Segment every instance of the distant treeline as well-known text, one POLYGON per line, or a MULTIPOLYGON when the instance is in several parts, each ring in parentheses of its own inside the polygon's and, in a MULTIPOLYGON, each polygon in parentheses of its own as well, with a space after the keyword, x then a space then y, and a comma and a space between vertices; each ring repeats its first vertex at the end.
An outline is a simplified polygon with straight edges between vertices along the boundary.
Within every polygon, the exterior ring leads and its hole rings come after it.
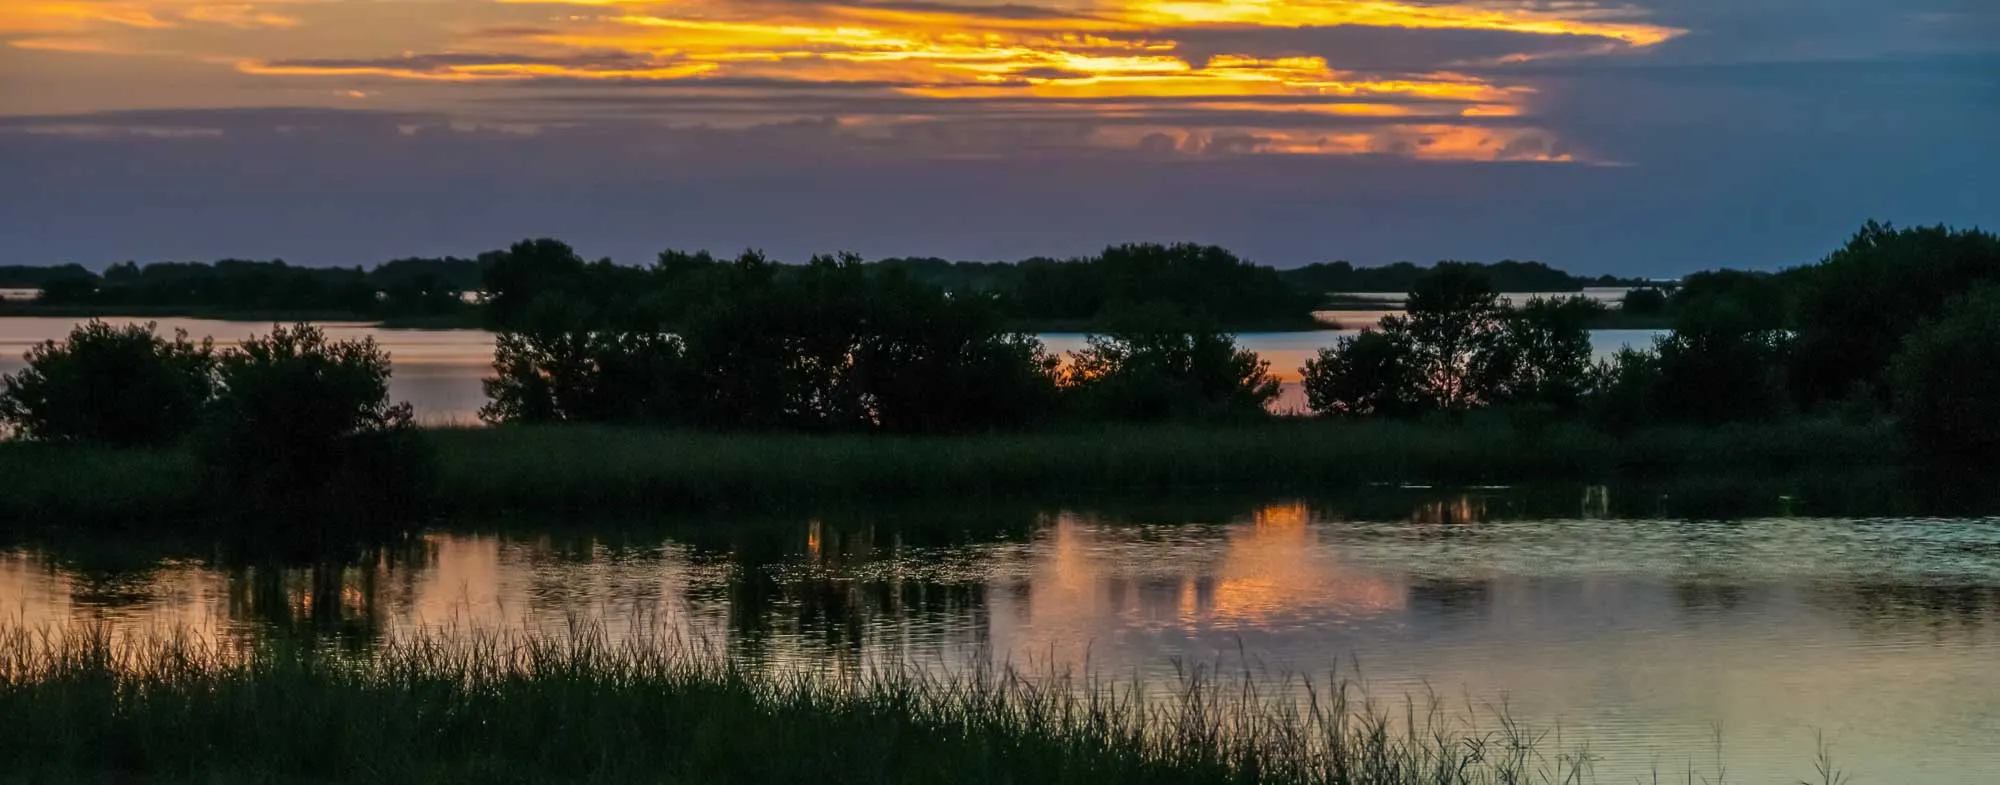
MULTIPOLYGON (((1251 264, 1219 246, 1130 244, 1110 247, 1093 256, 1064 260, 1033 258, 1017 262, 954 262, 932 258, 892 258, 859 264, 872 276, 896 276, 958 295, 990 299, 1009 323, 1043 329, 1082 329, 1104 326, 1128 311, 1163 305, 1237 329, 1314 327, 1311 312, 1338 292, 1410 291, 1432 268, 1406 263, 1363 269, 1342 261, 1285 271, 1251 264)), ((475 258, 401 259, 371 269, 298 267, 277 261, 122 263, 97 274, 76 264, 54 267, 0 267, 0 288, 42 289, 41 306, 104 309, 135 307, 221 313, 340 313, 368 316, 475 314, 466 293, 500 291, 523 282, 493 277, 496 265, 508 259, 509 251, 493 251, 475 258)), ((603 259, 589 264, 562 285, 571 296, 589 300, 594 310, 634 310, 659 297, 667 268, 686 260, 715 259, 712 254, 668 251, 651 267, 624 266, 603 259)), ((1573 292, 1597 281, 1570 275, 1536 262, 1505 261, 1492 264, 1449 262, 1438 265, 1464 268, 1483 277, 1505 292, 1573 292)), ((501 329, 512 324, 515 314, 497 312, 483 321, 501 329)), ((777 275, 794 274, 806 265, 779 265, 777 275)))
POLYGON ((397 259, 370 269, 300 267, 277 261, 162 262, 144 265, 129 262, 113 265, 100 275, 75 264, 56 267, 0 267, 0 288, 32 288, 42 290, 38 305, 62 307, 108 307, 179 308, 195 311, 282 313, 349 313, 359 315, 447 314, 463 308, 462 294, 482 287, 483 263, 475 259, 397 259))
POLYGON ((1317 263, 1294 269, 1281 271, 1280 275, 1287 281, 1304 290, 1326 293, 1404 293, 1412 291, 1420 281, 1440 267, 1461 267, 1485 279, 1496 289, 1503 292, 1544 293, 1578 292, 1587 286, 1612 286, 1644 283, 1605 276, 1593 279, 1576 276, 1541 263, 1504 260, 1488 264, 1472 262, 1441 262, 1435 266, 1421 266, 1408 262, 1376 267, 1357 267, 1348 262, 1317 263))

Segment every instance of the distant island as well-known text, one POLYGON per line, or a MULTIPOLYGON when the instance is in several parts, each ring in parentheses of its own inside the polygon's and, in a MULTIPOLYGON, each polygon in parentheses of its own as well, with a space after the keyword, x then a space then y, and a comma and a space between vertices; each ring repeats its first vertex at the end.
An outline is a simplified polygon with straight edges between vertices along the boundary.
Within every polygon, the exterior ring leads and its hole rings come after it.
MULTIPOLYGON (((1097 255, 1067 259, 1032 258, 1014 262, 973 262, 907 257, 857 262, 873 275, 900 277, 957 295, 993 299, 1010 328, 1026 332, 1097 332, 1116 328, 1132 310, 1163 304, 1233 332, 1313 330, 1338 326, 1316 311, 1396 309, 1396 300, 1354 298, 1357 293, 1401 293, 1441 267, 1472 270, 1504 292, 1570 296, 1593 286, 1642 290, 1636 306, 1593 310, 1592 326, 1664 328, 1670 324, 1662 285, 1644 280, 1574 275, 1537 262, 1447 262, 1363 267, 1342 261, 1283 270, 1250 263, 1216 246, 1130 244, 1109 247, 1097 255)), ((506 329, 511 323, 486 305, 491 295, 507 284, 493 280, 493 269, 509 252, 493 251, 470 258, 404 258, 371 267, 301 267, 280 260, 250 261, 119 263, 98 273, 75 263, 55 266, 0 266, 0 315, 68 317, 192 317, 247 321, 372 321, 402 327, 506 329)), ((708 253, 667 251, 648 268, 599 260, 586 266, 590 277, 605 284, 573 287, 585 299, 640 301, 659 289, 668 267, 716 257, 708 253)))

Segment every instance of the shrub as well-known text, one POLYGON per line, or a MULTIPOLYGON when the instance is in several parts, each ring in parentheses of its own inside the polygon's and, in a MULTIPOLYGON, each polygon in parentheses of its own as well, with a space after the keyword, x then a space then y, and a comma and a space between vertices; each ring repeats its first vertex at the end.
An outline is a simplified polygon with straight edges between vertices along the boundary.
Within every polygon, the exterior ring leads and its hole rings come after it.
POLYGON ((1659 419, 1657 397, 1664 392, 1665 386, 1661 380, 1657 354, 1651 349, 1635 349, 1628 346, 1620 349, 1612 356, 1596 364, 1592 370, 1590 388, 1584 397, 1585 413, 1589 420, 1600 426, 1618 430, 1627 430, 1659 419))
POLYGON ((1500 348, 1506 326, 1505 312, 1496 292, 1481 272, 1463 264, 1439 264, 1413 287, 1407 302, 1407 316, 1383 319, 1383 329, 1410 347, 1411 378, 1417 398, 1428 408, 1456 412, 1492 403, 1498 391, 1500 348))
POLYGON ((2000 235, 1977 230, 1957 230, 1941 227, 1898 228, 1870 222, 1821 263, 1787 273, 1793 279, 1797 343, 1792 359, 1792 389, 1803 406, 1810 407, 1841 401, 1861 385, 1884 401, 1890 400, 1887 368, 1913 330, 1942 311, 1951 299, 1984 284, 2000 282, 2000 235))
POLYGON ((490 401, 479 410, 481 419, 492 424, 567 422, 627 423, 669 423, 686 420, 687 374, 680 339, 656 333, 539 330, 498 335, 494 359, 497 376, 481 382, 490 401))
POLYGON ((303 324, 277 327, 267 336, 253 338, 221 354, 218 363, 219 392, 210 413, 202 452, 206 462, 223 487, 259 512, 348 515, 366 522, 400 518, 414 510, 427 493, 434 474, 428 451, 413 423, 411 406, 388 402, 389 358, 371 339, 329 341, 317 327, 303 324))
POLYGON ((1681 315, 1675 331, 1656 339, 1651 350, 1624 350, 1595 370, 1593 388, 1587 397, 1590 415, 1602 425, 1626 427, 1658 423, 1713 424, 1773 420, 1790 412, 1790 398, 1784 381, 1790 344, 1784 332, 1756 328, 1735 309, 1698 307, 1681 315))
POLYGON ((123 445, 159 444, 177 440, 192 431, 214 389, 214 356, 210 342, 190 343, 185 331, 176 331, 172 339, 160 336, 154 323, 116 327, 94 320, 75 328, 64 342, 47 341, 26 353, 28 368, 4 378, 4 390, 0 390, 0 421, 11 425, 22 438, 46 441, 68 441, 123 445))
POLYGON ((1380 331, 1368 331, 1323 350, 1302 369, 1310 408, 1318 414, 1412 416, 1434 411, 1456 413, 1497 404, 1551 412, 1573 410, 1589 381, 1591 352, 1586 325, 1601 306, 1581 298, 1537 299, 1515 309, 1506 308, 1479 272, 1464 265, 1441 264, 1412 290, 1407 316, 1384 319, 1380 331))
POLYGON ((1889 367, 1897 424, 1912 446, 1929 457, 1985 463, 2000 459, 2000 286, 1986 286, 1955 300, 1939 318, 1911 332, 1889 367))
POLYGON ((1324 348, 1302 368, 1303 382, 1310 410, 1323 415, 1403 417, 1419 413, 1424 407, 1415 399, 1416 389, 1410 361, 1411 349, 1401 336, 1368 329, 1355 336, 1340 338, 1336 346, 1324 348))
POLYGON ((1279 381, 1269 373, 1269 364, 1253 352, 1237 347, 1233 335, 1172 318, 1156 311, 1126 317, 1131 326, 1111 334, 1089 336, 1087 349, 1071 353, 1071 363, 1062 372, 1063 393, 1073 413, 1092 421, 1142 421, 1259 419, 1268 414, 1267 406, 1280 394, 1279 381))
POLYGON ((866 331, 860 336, 852 358, 856 383, 877 428, 895 433, 944 432, 1019 428, 1047 417, 1056 401, 1055 360, 1033 336, 1004 332, 1000 314, 990 301, 980 297, 950 298, 935 290, 894 275, 880 282, 866 331))
POLYGON ((854 257, 817 257, 807 266, 784 270, 754 253, 726 263, 706 256, 664 255, 658 273, 674 280, 670 296, 655 299, 654 310, 670 319, 675 334, 666 334, 658 322, 588 327, 587 308, 569 298, 545 295, 524 319, 531 327, 500 335, 496 353, 497 376, 485 382, 490 402, 481 412, 488 422, 639 422, 707 427, 936 432, 1015 427, 1045 415, 1055 395, 1049 359, 1034 338, 1004 332, 1000 313, 986 297, 955 298, 895 271, 871 277, 854 257))
POLYGON ((1564 412, 1573 411, 1590 382, 1593 352, 1588 335, 1588 322, 1603 309, 1595 301, 1578 297, 1559 299, 1538 299, 1504 313, 1502 333, 1494 350, 1497 356, 1480 364, 1490 376, 1482 395, 1493 402, 1564 412))
POLYGON ((1621 299, 1620 311, 1627 314, 1648 316, 1662 314, 1666 309, 1669 300, 1663 290, 1647 287, 1628 290, 1621 299))

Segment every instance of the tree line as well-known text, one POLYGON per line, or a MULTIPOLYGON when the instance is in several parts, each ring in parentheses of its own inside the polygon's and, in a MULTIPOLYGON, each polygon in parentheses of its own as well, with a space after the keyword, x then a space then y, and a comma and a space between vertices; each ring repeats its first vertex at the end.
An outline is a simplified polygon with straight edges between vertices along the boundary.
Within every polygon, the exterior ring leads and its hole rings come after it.
MULTIPOLYGON (((661 295, 677 259, 715 259, 710 253, 664 252, 651 268, 619 265, 607 259, 585 262, 564 245, 539 269, 527 269, 517 248, 486 253, 475 258, 399 259, 370 269, 297 267, 278 261, 120 263, 99 274, 74 264, 57 267, 0 267, 0 288, 39 289, 41 305, 61 307, 185 309, 199 312, 334 313, 385 317, 454 315, 500 329, 515 327, 519 310, 481 307, 472 295, 489 291, 501 297, 523 286, 559 286, 598 309, 642 309, 661 295)), ((1033 258, 1016 262, 953 262, 931 258, 891 258, 861 264, 871 275, 904 277, 960 296, 989 298, 1009 323, 1043 330, 1086 329, 1118 320, 1121 311, 1163 302, 1237 329, 1315 327, 1311 311, 1328 303, 1329 293, 1347 291, 1407 291, 1432 269, 1405 262, 1381 268, 1358 268, 1344 261, 1283 271, 1250 263, 1225 249, 1207 245, 1142 243, 1111 246, 1092 256, 1070 259, 1033 258)), ((1506 291, 1574 292, 1590 281, 1532 262, 1442 263, 1475 269, 1506 291)), ((805 265, 782 265, 777 274, 786 275, 805 265)))
POLYGON ((484 268, 479 260, 450 258, 432 259, 411 258, 391 261, 369 269, 300 267, 277 261, 162 262, 144 265, 129 262, 112 265, 100 275, 75 264, 56 267, 0 267, 0 288, 39 289, 38 304, 50 306, 172 308, 229 312, 301 313, 335 313, 368 316, 437 315, 466 312, 469 306, 463 295, 481 288, 484 268))
MULTIPOLYGON (((490 315, 501 327, 483 418, 496 425, 590 423, 711 429, 930 434, 1004 431, 1110 422, 1240 422, 1267 419, 1280 387, 1267 361, 1239 346, 1213 315, 1167 297, 1122 306, 1084 348, 1061 358, 1010 325, 999 295, 949 291, 905 272, 875 268, 851 256, 821 256, 804 265, 781 265, 760 255, 667 254, 647 270, 584 261, 559 241, 523 241, 482 261, 490 315)), ((1674 328, 1647 346, 1593 362, 1584 301, 1558 297, 1508 303, 1478 270, 1460 265, 1431 270, 1408 294, 1407 312, 1323 349, 1300 370, 1313 416, 1458 421, 1499 416, 1522 428, 1567 421, 1613 431, 1661 425, 1712 426, 1803 417, 1893 421, 1917 453, 1963 463, 2000 459, 2000 237, 1983 231, 1868 224, 1821 262, 1769 275, 1723 271, 1694 276, 1674 295, 1674 328)), ((406 408, 387 400, 388 358, 370 342, 335 342, 302 324, 223 350, 143 325, 116 327, 94 322, 29 352, 27 369, 0 380, 0 420, 24 440, 125 445, 196 443, 221 487, 247 488, 253 498, 347 477, 387 497, 402 498, 426 459, 406 408)))

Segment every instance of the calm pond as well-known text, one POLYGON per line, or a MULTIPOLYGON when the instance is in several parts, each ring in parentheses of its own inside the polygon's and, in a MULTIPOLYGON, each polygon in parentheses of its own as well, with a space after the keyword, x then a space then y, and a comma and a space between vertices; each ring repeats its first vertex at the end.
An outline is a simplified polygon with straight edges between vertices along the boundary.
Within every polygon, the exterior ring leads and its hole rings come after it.
POLYGON ((1991 783, 2000 769, 2000 519, 1786 517, 1792 499, 1744 498, 1742 517, 1690 520, 1670 493, 1581 487, 1463 491, 1381 487, 1343 499, 1186 498, 845 512, 777 519, 723 518, 642 524, 529 522, 453 524, 391 551, 320 568, 239 566, 207 547, 51 541, 0 546, 0 605, 12 623, 104 622, 129 631, 182 626, 215 635, 314 635, 355 647, 421 626, 565 631, 574 620, 603 622, 615 634, 654 624, 750 662, 854 666, 896 660, 951 669, 985 657, 1039 674, 1069 668, 1172 687, 1177 663, 1205 664, 1275 682, 1290 674, 1359 676, 1379 700, 1435 695, 1492 723, 1493 706, 1598 756, 1598 782, 1683 780, 1690 764, 1712 781, 1789 784, 1810 776, 1818 733, 1856 783, 1991 783))
MULTIPOLYGON (((370 336, 391 353, 393 365, 392 397, 412 403, 419 422, 428 425, 460 425, 477 423, 477 412, 486 400, 479 381, 490 374, 495 336, 485 331, 384 329, 365 323, 320 323, 336 339, 370 336)), ((1306 399, 1298 383, 1300 367, 1322 347, 1333 345, 1339 336, 1353 334, 1355 330, 1312 331, 1239 334, 1238 342, 1270 361, 1272 371, 1284 382, 1283 394, 1273 407, 1280 411, 1304 411, 1306 399)), ((22 356, 31 347, 45 341, 64 339, 79 320, 43 317, 0 317, 0 374, 18 371, 24 364, 22 356)), ((270 330, 271 324, 175 318, 141 319, 109 318, 105 321, 157 321, 163 333, 184 328, 193 338, 212 337, 219 343, 232 343, 270 330)), ((1646 347, 1660 330, 1602 330, 1591 333, 1592 344, 1601 357, 1628 345, 1646 347)), ((1039 336, 1052 353, 1083 349, 1086 337, 1079 333, 1052 333, 1039 336)), ((1357 324, 1380 317, 1381 312, 1327 312, 1342 324, 1357 324)))

